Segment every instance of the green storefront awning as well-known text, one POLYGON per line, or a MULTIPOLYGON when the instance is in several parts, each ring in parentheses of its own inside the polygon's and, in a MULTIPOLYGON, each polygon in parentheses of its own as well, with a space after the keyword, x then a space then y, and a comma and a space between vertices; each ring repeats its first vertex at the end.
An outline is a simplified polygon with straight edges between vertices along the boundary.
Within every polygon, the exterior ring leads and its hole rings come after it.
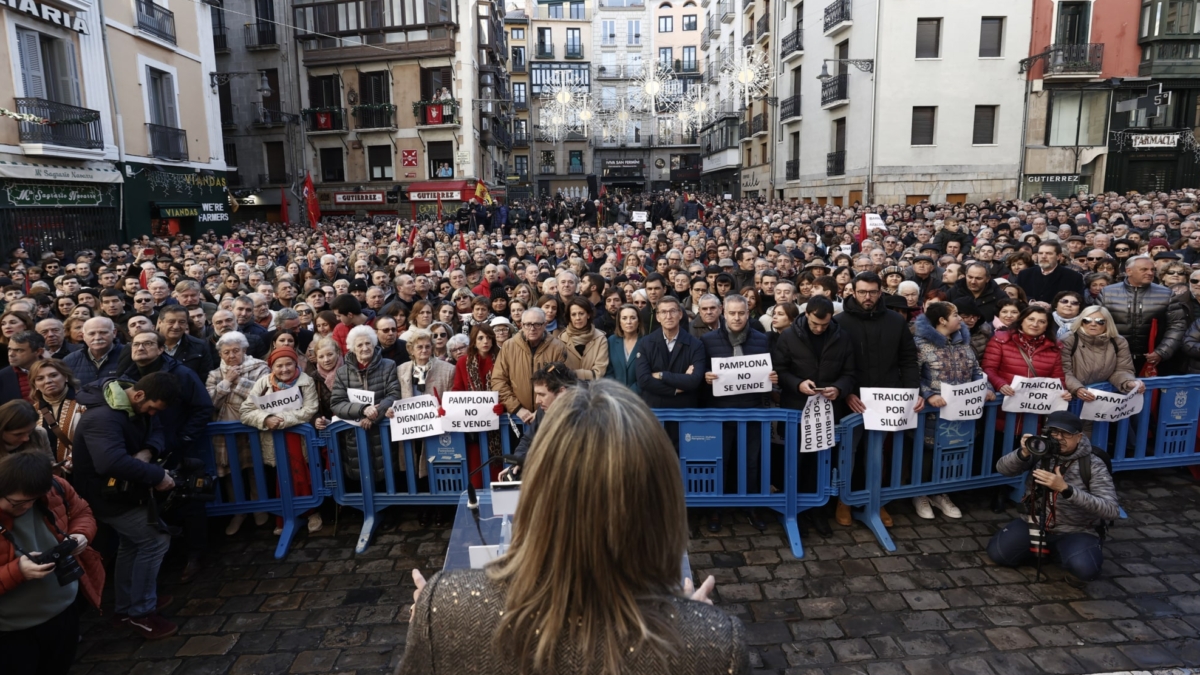
POLYGON ((192 202, 154 202, 152 206, 157 212, 158 218, 175 218, 198 217, 200 213, 200 204, 192 202))

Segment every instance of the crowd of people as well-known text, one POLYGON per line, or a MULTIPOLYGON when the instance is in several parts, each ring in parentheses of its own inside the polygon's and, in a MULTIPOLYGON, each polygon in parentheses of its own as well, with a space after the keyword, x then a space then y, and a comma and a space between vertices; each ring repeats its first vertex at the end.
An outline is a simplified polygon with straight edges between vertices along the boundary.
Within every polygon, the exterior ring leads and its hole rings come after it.
MULTIPOLYGON (((652 408, 803 408, 811 396, 831 400, 837 417, 866 409, 858 394, 864 386, 920 389, 919 411, 932 417, 943 404, 941 385, 988 379, 988 397, 1011 394, 1013 377, 1057 377, 1067 399, 1090 397, 1086 385, 1104 381, 1127 393, 1155 374, 1200 373, 1200 230, 1195 195, 1183 192, 863 207, 663 192, 501 205, 468 204, 442 221, 363 222, 352 218, 326 218, 318 228, 252 222, 231 233, 137 241, 96 250, 29 252, 14 248, 0 270, 0 528, 0 643, 34 645, 28 633, 65 621, 61 601, 24 614, 11 608, 20 592, 49 594, 54 574, 23 554, 78 535, 86 552, 99 524, 115 534, 116 617, 148 640, 171 636, 177 627, 157 612, 171 600, 156 593, 158 569, 175 534, 186 554, 184 581, 200 571, 210 535, 203 504, 184 502, 158 518, 145 515, 173 486, 172 471, 201 456, 205 424, 235 420, 262 431, 262 462, 272 471, 285 453, 295 494, 311 494, 308 452, 301 435, 272 433, 307 423, 323 431, 337 418, 370 429, 390 417, 395 400, 450 391, 496 391, 502 408, 533 430, 520 440, 527 450, 551 402, 566 389, 606 378, 623 384, 652 408), (772 393, 714 397, 711 358, 770 354, 772 393), (260 402, 288 390, 299 390, 301 404, 272 408, 260 402), (27 507, 35 502, 51 509, 41 530, 27 507), (863 233, 866 213, 879 215, 882 226, 863 233)), ((1054 473, 1030 479, 1061 494, 1056 534, 1093 537, 1063 564, 1082 580, 1098 574, 1100 543, 1091 529, 1117 507, 1111 478, 1083 481, 1068 467, 1068 481, 1054 473)), ((258 498, 250 445, 213 438, 218 483, 223 493, 258 498)), ((343 480, 381 482, 389 464, 398 475, 409 471, 402 452, 387 463, 379 434, 369 433, 368 466, 346 460, 343 480)), ((747 486, 782 488, 781 461, 762 482, 763 433, 747 432, 747 486)), ((962 517, 949 495, 931 494, 912 499, 918 518, 962 517)), ((1082 464, 1092 451, 1081 427, 1069 420, 1052 427, 1082 464)), ((999 563, 1020 564, 1018 521, 992 554, 999 563)), ((828 515, 809 511, 803 525, 828 535, 828 515)), ((719 532, 731 516, 715 510, 703 515, 708 531, 719 532)), ((852 523, 851 508, 838 502, 831 517, 845 527, 852 523)), ((1019 450, 999 470, 1024 470, 1028 458, 1019 450)), ((427 457, 417 453, 417 483, 427 490, 427 457)), ((423 525, 445 521, 445 512, 422 510, 423 525)), ((246 526, 247 515, 223 523, 229 536, 246 526)), ((325 525, 318 509, 306 516, 311 533, 325 525)), ((725 432, 727 457, 736 457, 736 433, 725 432)), ((498 434, 492 433, 488 453, 501 454, 498 434)), ((255 525, 267 526, 268 514, 254 514, 255 525)), ((741 514, 765 528, 763 515, 741 514)))

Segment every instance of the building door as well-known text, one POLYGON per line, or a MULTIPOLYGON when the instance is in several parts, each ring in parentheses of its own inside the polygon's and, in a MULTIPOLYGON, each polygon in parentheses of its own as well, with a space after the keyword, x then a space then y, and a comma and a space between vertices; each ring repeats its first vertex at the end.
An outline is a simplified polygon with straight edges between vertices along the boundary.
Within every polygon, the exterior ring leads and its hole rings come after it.
POLYGON ((1151 192, 1167 191, 1177 187, 1175 179, 1177 162, 1172 160, 1157 160, 1153 161, 1129 161, 1126 174, 1129 178, 1128 189, 1144 194, 1151 192))
POLYGON ((1089 22, 1090 2, 1074 0, 1059 3, 1055 45, 1070 45, 1087 44, 1089 35, 1089 22))
POLYGON ((846 118, 840 118, 834 121, 834 125, 833 152, 845 152, 846 144, 846 118))

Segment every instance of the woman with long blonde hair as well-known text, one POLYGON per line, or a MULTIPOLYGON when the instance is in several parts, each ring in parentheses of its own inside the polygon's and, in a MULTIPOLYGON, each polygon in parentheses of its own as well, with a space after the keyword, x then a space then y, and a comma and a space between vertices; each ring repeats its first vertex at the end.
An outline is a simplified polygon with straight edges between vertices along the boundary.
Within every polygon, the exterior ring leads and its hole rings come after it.
POLYGON ((399 675, 442 672, 460 674, 674 673, 735 675, 750 672, 742 622, 709 605, 707 597, 714 583, 710 576, 696 593, 680 579, 688 537, 683 488, 675 449, 645 403, 622 384, 604 379, 568 390, 553 401, 539 427, 522 472, 524 480, 509 551, 483 570, 457 570, 440 573, 427 582, 414 570, 418 589, 399 675))

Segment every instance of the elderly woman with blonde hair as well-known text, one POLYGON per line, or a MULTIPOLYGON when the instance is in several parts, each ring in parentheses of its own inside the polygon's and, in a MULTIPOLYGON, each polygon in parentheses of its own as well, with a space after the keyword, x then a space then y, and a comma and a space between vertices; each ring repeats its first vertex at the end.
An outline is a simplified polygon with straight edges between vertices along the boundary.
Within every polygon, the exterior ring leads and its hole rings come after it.
POLYGON ((1113 318, 1107 309, 1097 304, 1083 309, 1061 342, 1060 350, 1065 382, 1068 391, 1084 401, 1094 400, 1094 396, 1086 390, 1088 385, 1107 382, 1119 392, 1144 391, 1144 384, 1137 379, 1128 342, 1118 334, 1113 318))

